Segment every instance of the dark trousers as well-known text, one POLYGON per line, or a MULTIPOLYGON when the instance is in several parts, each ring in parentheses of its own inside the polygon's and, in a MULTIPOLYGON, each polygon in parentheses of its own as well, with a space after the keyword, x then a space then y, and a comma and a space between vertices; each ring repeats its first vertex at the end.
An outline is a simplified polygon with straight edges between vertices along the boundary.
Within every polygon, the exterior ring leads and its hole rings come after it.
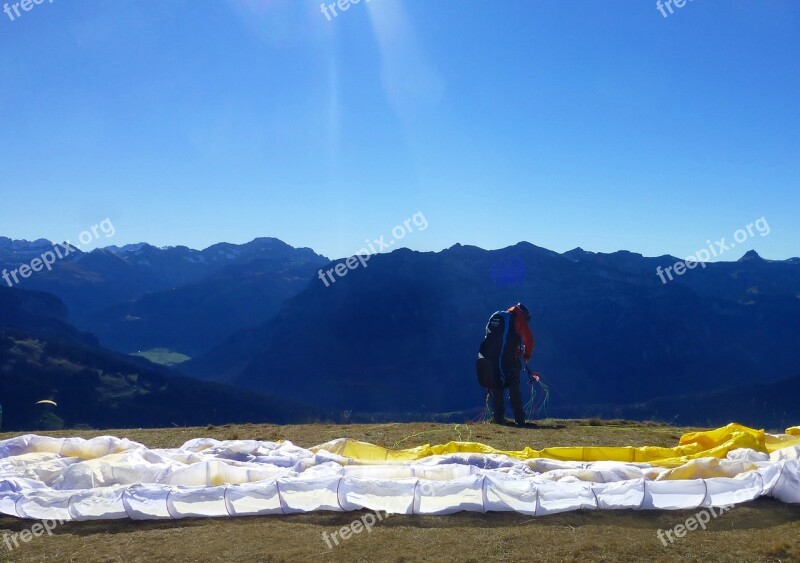
MULTIPOLYGON (((515 422, 521 424, 525 422, 525 417, 520 388, 520 377, 519 370, 511 373, 507 374, 507 380, 509 392, 510 403, 514 416, 515 422)), ((505 418, 504 389, 500 388, 489 388, 494 421, 499 423, 504 422, 505 418)))

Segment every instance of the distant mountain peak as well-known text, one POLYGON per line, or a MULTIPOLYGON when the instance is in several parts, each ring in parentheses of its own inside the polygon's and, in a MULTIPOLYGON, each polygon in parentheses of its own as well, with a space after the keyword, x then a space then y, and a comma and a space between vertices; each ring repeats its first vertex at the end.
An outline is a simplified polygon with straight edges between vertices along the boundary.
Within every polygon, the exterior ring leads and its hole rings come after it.
POLYGON ((29 241, 24 239, 17 240, 2 236, 0 236, 0 248, 8 249, 13 251, 16 250, 23 250, 38 249, 53 246, 52 242, 46 239, 41 238, 33 241, 29 241))
POLYGON ((277 238, 273 237, 257 237, 245 245, 274 245, 276 244, 288 246, 285 242, 277 238))
POLYGON ((754 250, 748 250, 737 262, 753 262, 757 261, 764 262, 766 261, 754 250))
POLYGON ((639 253, 634 252, 627 250, 619 250, 609 254, 612 256, 619 256, 639 258, 643 258, 643 255, 639 253))
POLYGON ((149 247, 152 248, 151 244, 144 242, 138 243, 125 245, 120 247, 120 246, 113 245, 105 247, 107 251, 117 254, 136 253, 141 251, 149 247))
POLYGON ((563 253, 562 256, 574 262, 577 262, 588 255, 593 254, 593 253, 586 251, 582 247, 577 247, 573 249, 563 253))

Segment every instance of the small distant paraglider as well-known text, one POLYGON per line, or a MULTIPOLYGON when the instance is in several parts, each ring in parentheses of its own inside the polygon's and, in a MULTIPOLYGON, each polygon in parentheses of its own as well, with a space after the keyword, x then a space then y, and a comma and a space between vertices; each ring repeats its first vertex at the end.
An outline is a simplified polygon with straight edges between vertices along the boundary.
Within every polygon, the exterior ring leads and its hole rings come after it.
POLYGON ((39 401, 38 401, 34 404, 48 404, 57 407, 57 403, 51 400, 41 400, 39 401))

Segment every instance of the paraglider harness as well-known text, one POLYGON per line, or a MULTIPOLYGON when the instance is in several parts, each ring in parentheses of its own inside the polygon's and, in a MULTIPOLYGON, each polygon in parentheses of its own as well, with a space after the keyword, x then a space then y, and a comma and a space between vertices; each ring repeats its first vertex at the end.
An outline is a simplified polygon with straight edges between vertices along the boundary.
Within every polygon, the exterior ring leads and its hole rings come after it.
POLYGON ((512 352, 509 347, 515 344, 509 342, 512 320, 511 312, 503 311, 498 311, 491 316, 487 324, 485 336, 480 346, 476 366, 477 377, 480 385, 485 388, 505 388, 509 386, 503 366, 504 360, 508 363, 508 353, 516 354, 516 350, 512 352))

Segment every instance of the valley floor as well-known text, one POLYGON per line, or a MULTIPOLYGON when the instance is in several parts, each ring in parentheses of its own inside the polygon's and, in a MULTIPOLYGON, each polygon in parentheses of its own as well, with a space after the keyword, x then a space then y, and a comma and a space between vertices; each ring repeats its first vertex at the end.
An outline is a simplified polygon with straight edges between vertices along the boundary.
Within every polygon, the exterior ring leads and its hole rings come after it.
MULTIPOLYGON (((52 530, 52 536, 37 537, 10 552, 0 543, 0 561, 72 561, 76 562, 191 561, 563 561, 760 561, 781 562, 800 561, 800 506, 764 499, 734 508, 709 522, 707 530, 693 531, 665 547, 656 532, 671 529, 698 511, 585 511, 535 518, 511 513, 463 513, 446 516, 392 516, 376 524, 369 533, 363 532, 328 548, 322 534, 331 534, 368 513, 324 513, 220 519, 195 519, 164 521, 99 521, 66 523, 52 530)), ((38 432, 45 435, 90 437, 110 434, 135 440, 154 448, 177 447, 192 438, 287 440, 306 448, 339 437, 350 437, 389 447, 401 448, 459 440, 477 441, 504 449, 586 445, 646 445, 675 446, 682 433, 693 429, 616 421, 578 421, 546 420, 535 430, 490 425, 400 424, 360 425, 231 425, 219 427, 89 431, 38 432)), ((0 520, 0 535, 17 533, 30 528, 33 523, 3 516, 0 520)), ((0 440, 19 435, 5 433, 0 440)))

